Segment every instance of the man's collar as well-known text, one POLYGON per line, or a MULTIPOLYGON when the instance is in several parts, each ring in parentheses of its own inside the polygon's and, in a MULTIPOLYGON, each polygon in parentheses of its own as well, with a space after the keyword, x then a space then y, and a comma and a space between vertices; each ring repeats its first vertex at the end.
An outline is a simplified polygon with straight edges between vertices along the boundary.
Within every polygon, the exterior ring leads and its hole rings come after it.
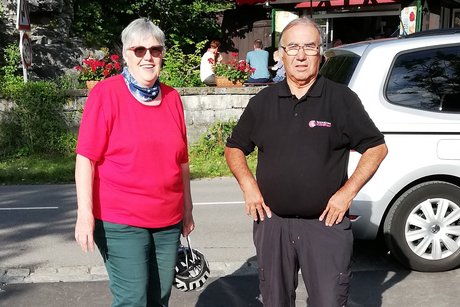
MULTIPOLYGON (((320 97, 322 92, 325 80, 323 79, 325 78, 320 75, 318 75, 315 81, 311 87, 308 91, 305 96, 314 97, 320 97)), ((281 97, 291 97, 293 96, 286 80, 285 78, 284 80, 279 83, 278 92, 278 96, 281 97)))

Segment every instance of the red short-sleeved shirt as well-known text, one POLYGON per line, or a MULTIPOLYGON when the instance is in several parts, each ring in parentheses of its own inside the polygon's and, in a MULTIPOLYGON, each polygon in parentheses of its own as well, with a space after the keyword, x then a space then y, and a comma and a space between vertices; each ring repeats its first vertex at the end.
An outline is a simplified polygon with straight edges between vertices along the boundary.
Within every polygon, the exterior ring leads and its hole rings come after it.
POLYGON ((188 162, 186 130, 182 103, 178 91, 161 83, 162 102, 157 106, 146 106, 137 101, 129 91, 122 76, 118 75, 100 82, 92 89, 85 106, 81 122, 76 152, 96 162, 93 190, 93 211, 95 218, 110 222, 142 227, 157 228, 177 224, 183 217, 184 200, 181 164, 188 162))

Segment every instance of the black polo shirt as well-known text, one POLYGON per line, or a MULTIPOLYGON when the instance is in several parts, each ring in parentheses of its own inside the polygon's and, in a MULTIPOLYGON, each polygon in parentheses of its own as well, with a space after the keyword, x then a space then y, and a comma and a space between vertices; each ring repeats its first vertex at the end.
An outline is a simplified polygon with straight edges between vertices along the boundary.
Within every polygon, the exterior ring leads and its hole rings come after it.
POLYGON ((258 150, 257 181, 265 202, 275 214, 287 217, 295 216, 307 218, 318 218, 325 208, 329 199, 348 180, 347 169, 350 149, 362 153, 370 148, 384 143, 384 137, 369 117, 357 95, 346 86, 319 76, 306 95, 300 99, 292 95, 286 81, 281 82, 264 89, 251 99, 227 142, 228 147, 241 149, 247 156, 257 146, 258 150))

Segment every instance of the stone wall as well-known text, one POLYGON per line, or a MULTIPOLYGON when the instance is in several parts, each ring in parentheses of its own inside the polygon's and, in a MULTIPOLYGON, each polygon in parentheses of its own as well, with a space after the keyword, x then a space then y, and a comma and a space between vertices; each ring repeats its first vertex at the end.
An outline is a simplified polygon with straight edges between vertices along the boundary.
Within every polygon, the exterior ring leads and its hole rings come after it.
MULTIPOLYGON (((181 95, 183 103, 187 127, 187 131, 189 143, 195 143, 210 125, 217 121, 226 121, 232 119, 237 120, 246 106, 250 98, 254 96, 263 87, 252 87, 218 88, 205 87, 201 88, 177 88, 181 95)), ((81 114, 87 95, 87 90, 74 90, 69 92, 69 101, 66 107, 67 115, 70 125, 77 130, 81 114)))
MULTIPOLYGON (((62 75, 73 67, 79 64, 84 50, 82 41, 69 35, 74 16, 74 0, 29 0, 28 3, 31 26, 31 30, 29 34, 32 42, 33 56, 32 65, 28 71, 29 80, 33 80, 54 79, 62 75)), ((10 44, 17 44, 19 41, 19 32, 16 28, 17 0, 0 0, 0 48, 0 60, 3 59, 2 54, 2 48, 10 44)))

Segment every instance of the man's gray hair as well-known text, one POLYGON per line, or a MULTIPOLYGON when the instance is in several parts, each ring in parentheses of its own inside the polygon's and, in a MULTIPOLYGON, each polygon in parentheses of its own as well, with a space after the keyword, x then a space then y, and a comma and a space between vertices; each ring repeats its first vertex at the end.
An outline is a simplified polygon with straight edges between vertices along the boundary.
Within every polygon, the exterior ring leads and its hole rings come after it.
POLYGON ((280 34, 279 42, 278 47, 279 45, 279 49, 281 49, 283 37, 285 32, 291 28, 295 26, 300 25, 313 26, 318 31, 320 39, 320 49, 322 49, 323 39, 323 35, 321 27, 314 21, 311 19, 307 17, 302 17, 293 20, 287 24, 280 34))
MULTIPOLYGON (((139 18, 134 20, 122 31, 121 35, 121 39, 123 46, 123 54, 130 46, 131 48, 133 42, 143 41, 147 37, 152 37, 158 41, 160 45, 165 46, 165 36, 163 31, 157 26, 147 18, 139 18)), ((150 47, 149 45, 145 47, 150 47)))

